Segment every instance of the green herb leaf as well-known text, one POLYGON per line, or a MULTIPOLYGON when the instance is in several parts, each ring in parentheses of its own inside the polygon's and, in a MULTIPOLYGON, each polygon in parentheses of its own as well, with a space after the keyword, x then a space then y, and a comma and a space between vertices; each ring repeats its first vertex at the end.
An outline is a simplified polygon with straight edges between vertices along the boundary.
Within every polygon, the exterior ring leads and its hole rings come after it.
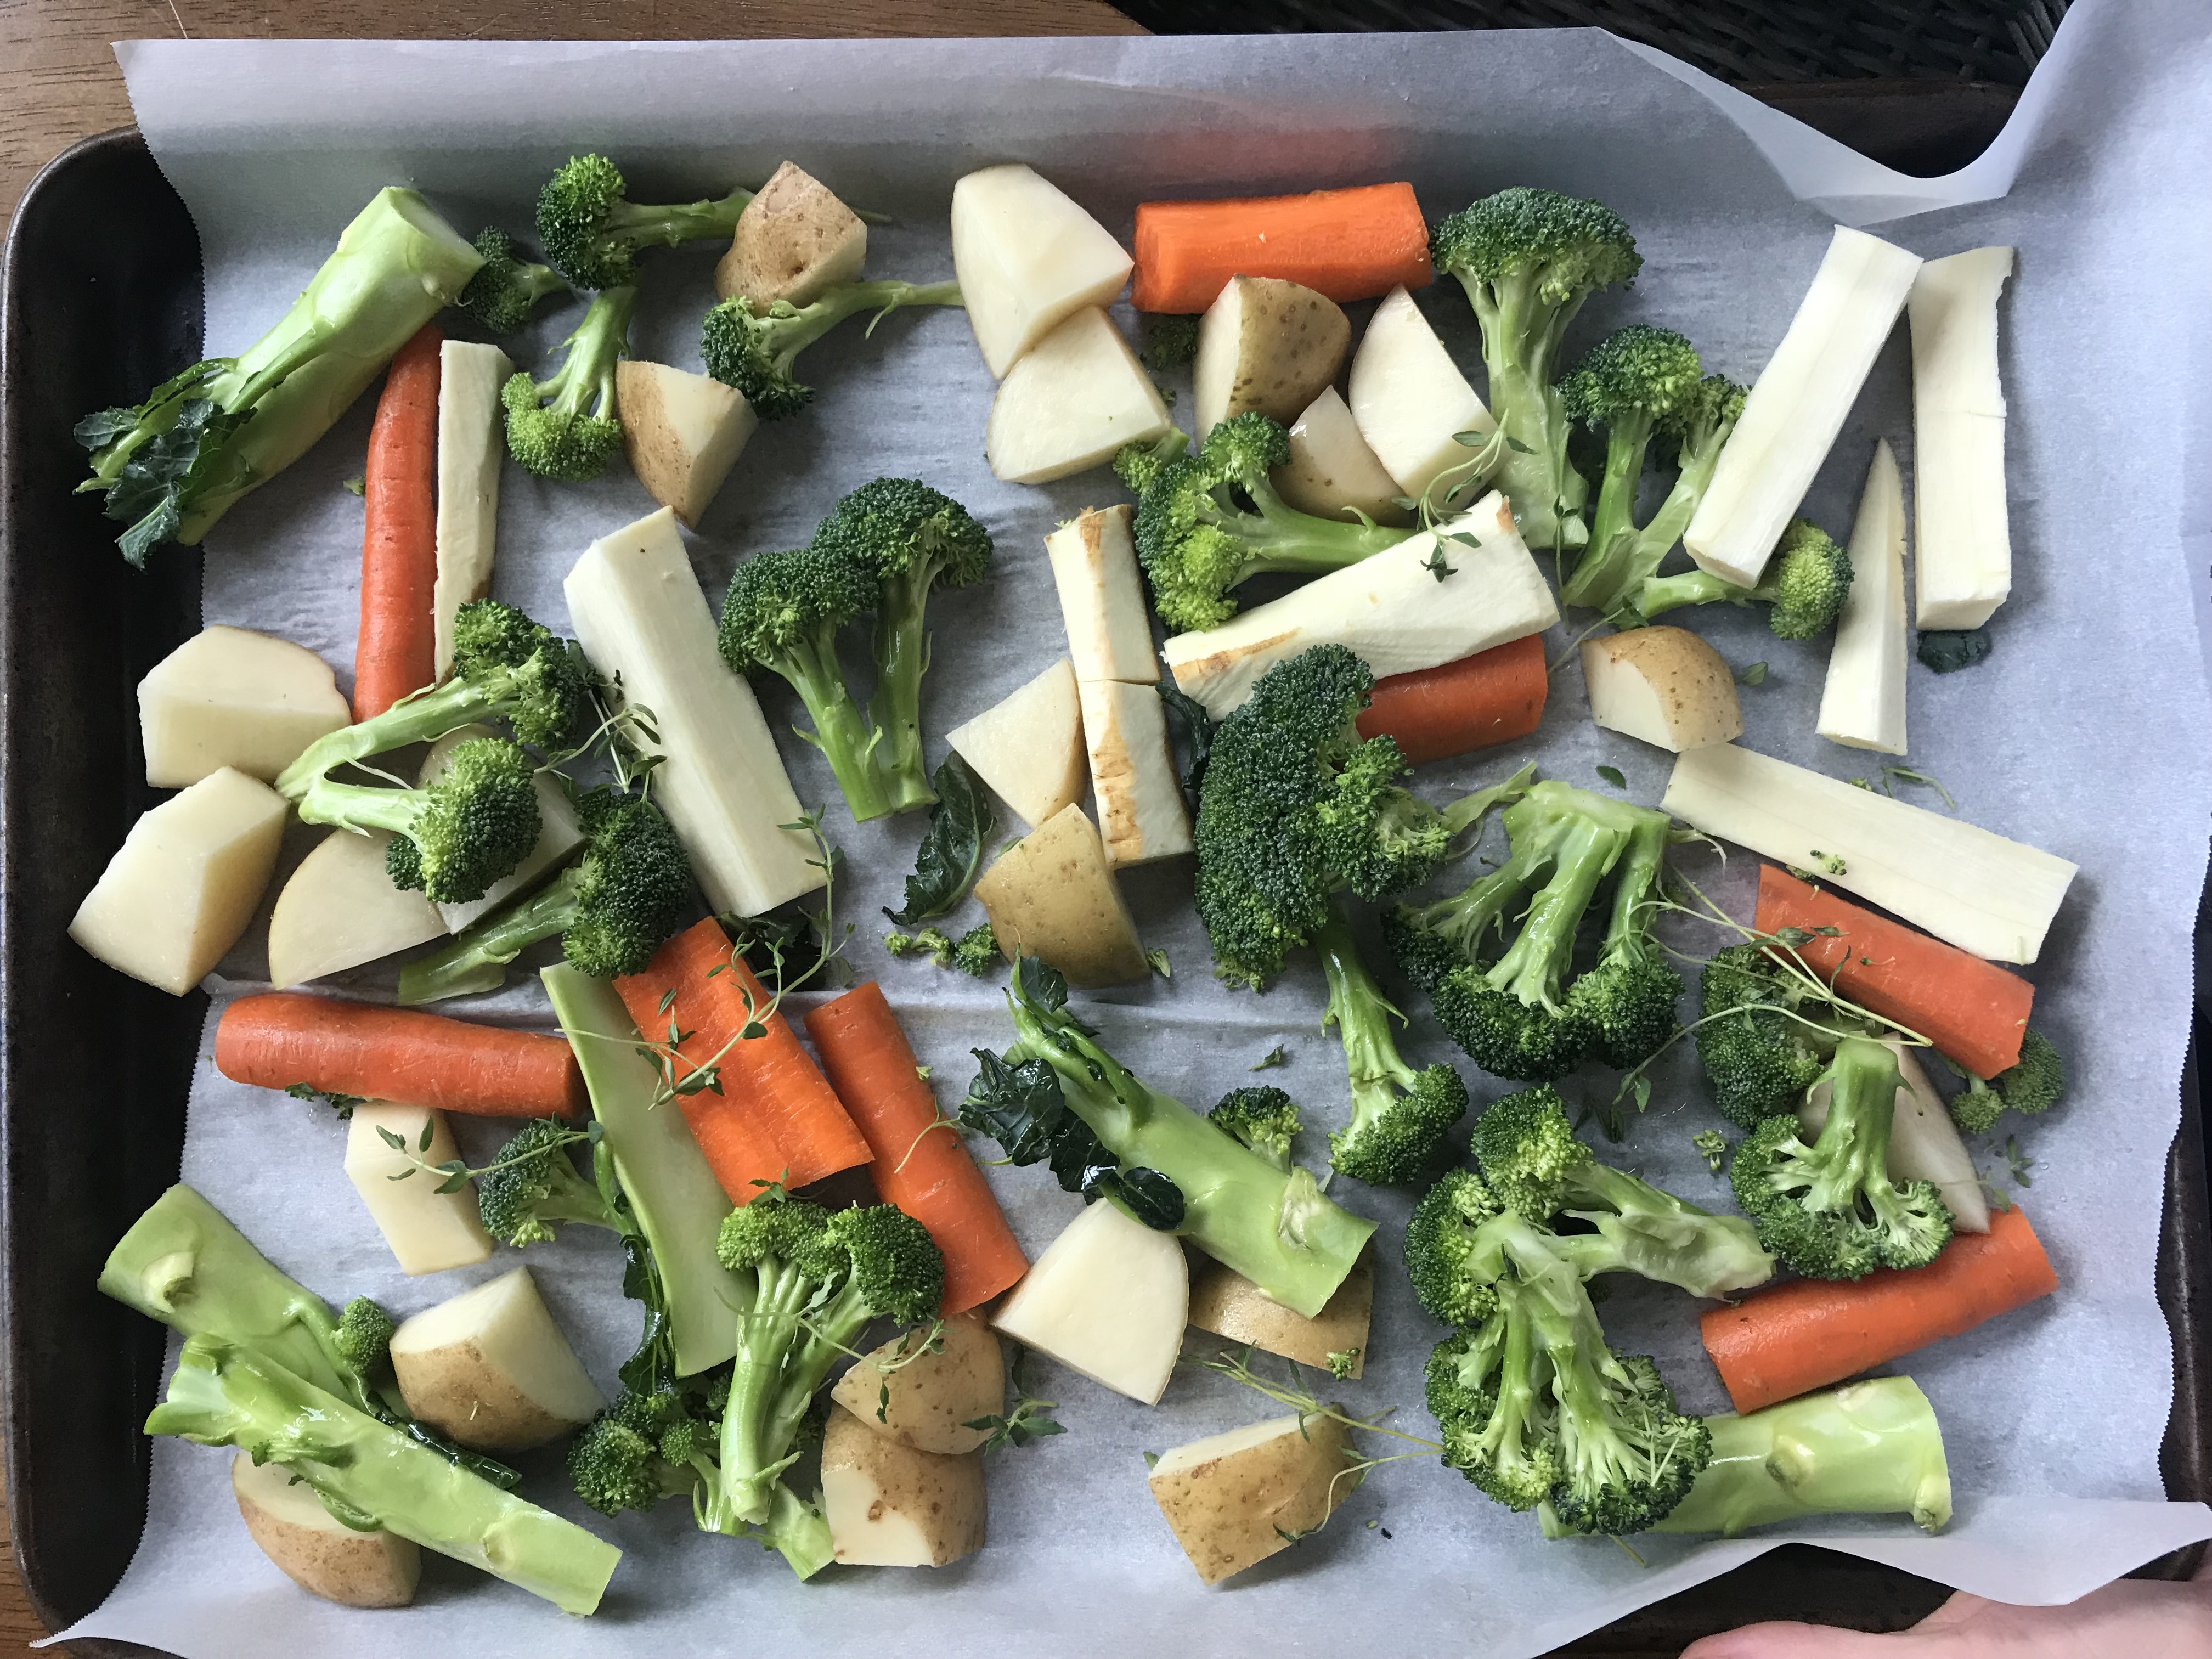
POLYGON ((1289 1054, 1285 1046, 1279 1043, 1247 1070, 1255 1072, 1282 1066, 1288 1063, 1289 1054))
POLYGON ((1751 664, 1735 671, 1734 678, 1739 684, 1755 687, 1763 684, 1767 678, 1769 665, 1765 660, 1751 664))
POLYGON ((1173 976, 1172 970, 1168 954, 1164 948, 1153 948, 1145 951, 1146 959, 1152 972, 1163 980, 1171 980, 1173 976))
POLYGON ((1595 769, 1596 774, 1602 781, 1617 789, 1626 789, 1626 782, 1624 774, 1618 768, 1602 763, 1595 769))
POLYGON ((342 488, 357 496, 365 497, 365 475, 357 474, 342 480, 342 488))
POLYGON ((956 751, 937 768, 931 780, 938 795, 917 854, 915 871, 906 878, 904 903, 898 911, 884 910, 890 920, 902 927, 947 914, 958 904, 980 871, 985 846, 996 827, 995 817, 980 782, 956 751))

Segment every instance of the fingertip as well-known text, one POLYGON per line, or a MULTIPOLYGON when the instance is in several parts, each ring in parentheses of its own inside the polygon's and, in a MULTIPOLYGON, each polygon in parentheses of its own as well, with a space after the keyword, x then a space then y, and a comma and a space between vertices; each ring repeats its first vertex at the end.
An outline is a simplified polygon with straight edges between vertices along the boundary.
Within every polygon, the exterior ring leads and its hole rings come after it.
POLYGON ((1877 1653, 1888 1645, 1883 1638, 1861 1632, 1792 1621, 1778 1621, 1754 1625, 1703 1638, 1683 1650, 1680 1659, 1857 1659, 1877 1653))

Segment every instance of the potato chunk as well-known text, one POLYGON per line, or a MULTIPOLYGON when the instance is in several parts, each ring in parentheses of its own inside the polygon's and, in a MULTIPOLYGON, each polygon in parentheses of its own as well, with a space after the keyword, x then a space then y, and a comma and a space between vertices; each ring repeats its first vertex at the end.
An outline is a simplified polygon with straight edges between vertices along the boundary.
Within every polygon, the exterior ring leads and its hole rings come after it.
POLYGON ((822 1504, 836 1561, 851 1565, 945 1566, 975 1552, 985 1541, 986 1503, 981 1452, 951 1457, 919 1449, 871 1431, 841 1405, 832 1405, 821 1455, 822 1504))
POLYGON ((940 1349, 908 1358, 912 1340, 927 1334, 926 1330, 891 1340, 855 1363, 832 1388, 832 1398, 872 1431, 924 1451, 952 1456, 978 1449, 991 1431, 967 1425, 1004 1413, 1006 1394, 1006 1364, 1001 1343, 979 1311, 970 1310, 943 1322, 940 1349))
POLYGON ((1584 642, 1580 652, 1594 723, 1677 753, 1732 741, 1741 735, 1744 726, 1732 672, 1720 654, 1698 635, 1674 627, 1652 625, 1584 642))
POLYGON ((543 1444, 587 1422, 605 1403, 548 1310, 527 1267, 518 1267, 401 1322, 392 1340, 390 1358, 409 1412, 462 1445, 490 1451, 521 1450, 543 1444))
POLYGON ((714 275, 717 293, 724 299, 742 295, 761 309, 781 300, 799 307, 810 303, 828 289, 858 280, 864 265, 867 243, 867 226, 828 188, 788 161, 783 161, 739 216, 731 247, 717 264, 714 275))
POLYGON ((270 782, 314 740, 351 722, 349 703, 336 688, 332 670, 319 655, 289 641, 249 630, 216 624, 179 646, 148 673, 137 689, 149 785, 164 788, 188 787, 225 766, 270 782))
POLYGON ((759 423, 751 406, 739 392, 709 377, 655 362, 626 360, 616 365, 616 398, 627 453, 638 480, 655 501, 672 509, 685 526, 696 529, 759 423))
POLYGON ((1104 312, 1091 307, 1076 313, 1048 335, 1008 371, 994 398, 987 428, 986 456, 995 476, 1009 482, 1036 484, 1103 465, 1126 443, 1155 439, 1166 432, 1171 422, 1160 392, 1104 312))
POLYGON ((1403 492, 1366 443, 1341 395, 1331 386, 1318 394, 1289 427, 1290 461, 1270 475, 1276 489, 1291 506, 1316 516, 1352 521, 1348 508, 1355 508, 1379 523, 1399 526, 1411 522, 1411 515, 1396 503, 1403 492))
POLYGON ((330 1513, 312 1486, 295 1482, 289 1468, 272 1462, 256 1467, 248 1455, 241 1451, 232 1460, 232 1490, 250 1536, 271 1562, 302 1589, 325 1600, 352 1607, 382 1608, 409 1606, 416 1596, 422 1555, 416 1543, 382 1528, 362 1533, 345 1525, 330 1513))
POLYGON ((1218 422, 1237 414, 1255 411, 1287 424, 1334 380, 1348 350, 1351 326, 1341 308, 1327 297, 1296 283, 1273 277, 1238 276, 1232 278, 1201 318, 1194 372, 1194 433, 1201 438, 1218 422))
POLYGON ((1146 1226, 1109 1201, 1094 1203, 1076 1217, 1032 1266, 1003 1304, 994 1322, 1001 1332, 1103 1385, 1148 1405, 1157 1404, 1172 1374, 1188 1316, 1188 1273, 1182 1244, 1176 1237, 1146 1226))
POLYGON ((1348 404, 1360 433, 1375 456, 1407 497, 1421 498, 1444 472, 1473 459, 1474 452, 1455 441, 1461 432, 1490 433, 1496 423, 1407 290, 1400 287, 1378 304, 1354 356, 1349 375, 1348 404))
POLYGON ((1097 832, 1079 805, 1072 804, 1008 849, 977 881, 975 890, 1009 962, 1024 952, 1040 957, 1078 988, 1091 988, 1142 981, 1152 971, 1097 832))
POLYGON ((946 733, 948 744, 1030 828, 1039 826, 1080 799, 1088 774, 1077 684, 1070 660, 1064 657, 993 707, 946 733))
POLYGON ((395 887, 386 866, 386 831, 361 835, 334 829, 310 851, 280 890, 270 918, 268 948, 271 986, 280 990, 360 965, 447 934, 447 928, 439 909, 419 891, 395 887))
POLYGON ((1348 1438, 1344 1426, 1331 1418, 1292 1415, 1265 1420, 1188 1443, 1162 1454, 1147 1481, 1157 1504, 1204 1583, 1212 1585, 1273 1555, 1320 1526, 1359 1482, 1348 1466, 1348 1438))
POLYGON ((1110 303, 1126 282, 1133 262, 1112 235, 1085 210, 1025 164, 1010 163, 981 169, 957 181, 950 210, 955 268, 969 318, 987 364, 994 376, 1003 379, 1019 358, 1075 312, 1110 303))
POLYGON ((1351 1355, 1346 1376, 1355 1379, 1362 1374, 1372 1304, 1373 1274, 1371 1250, 1362 1256, 1320 1313, 1309 1320, 1268 1297, 1251 1281, 1219 1262, 1205 1260, 1193 1273, 1188 1321, 1190 1328, 1252 1346, 1320 1370, 1330 1370, 1332 1355, 1351 1355))

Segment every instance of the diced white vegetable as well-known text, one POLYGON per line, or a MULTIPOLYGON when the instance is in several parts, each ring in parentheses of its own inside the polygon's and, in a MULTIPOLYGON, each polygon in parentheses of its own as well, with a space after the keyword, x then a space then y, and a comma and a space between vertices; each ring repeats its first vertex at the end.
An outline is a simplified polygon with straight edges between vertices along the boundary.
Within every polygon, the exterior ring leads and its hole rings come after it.
MULTIPOLYGON (((531 888, 582 843, 582 831, 567 792, 550 774, 541 773, 532 781, 539 810, 540 829, 538 842, 513 872, 491 884, 478 900, 436 906, 448 931, 457 933, 515 895, 531 888)), ((489 726, 472 724, 448 734, 430 746, 418 774, 418 786, 428 787, 443 774, 453 749, 465 741, 499 735, 489 726)))
POLYGON ((1074 312, 1111 302, 1126 282, 1133 262, 1111 234, 1080 206, 1025 165, 1012 162, 973 172, 956 182, 950 210, 955 269, 966 309, 987 364, 994 376, 1004 378, 1018 358, 1074 312))
POLYGON ((441 344, 436 453, 435 577, 433 593, 434 674, 442 680, 453 665, 453 619, 459 605, 489 595, 495 549, 499 485, 505 447, 500 393, 516 367, 498 346, 448 339, 441 344))
POLYGON ((1002 854, 978 880, 974 890, 1009 961, 1022 953, 1034 954, 1060 972, 1073 986, 1087 988, 1144 981, 1152 971, 1097 830, 1079 804, 1071 804, 1002 854))
POLYGON ((1907 751, 1906 667, 1907 633, 1904 586, 1905 508, 1899 470, 1887 441, 1878 441, 1850 537, 1851 586, 1838 623, 1816 723, 1818 735, 1848 746, 1902 756, 1907 751))
POLYGON ((1496 422, 1455 363, 1407 289, 1400 286, 1378 303, 1352 362, 1348 382, 1350 410, 1366 444, 1406 496, 1421 499, 1442 473, 1473 459, 1474 451, 1455 441, 1457 433, 1494 431, 1496 422))
POLYGON ((874 1431, 842 1405, 832 1406, 824 1433, 821 1462, 822 1509, 836 1561, 851 1566, 926 1567, 945 1566, 981 1548, 985 1535, 985 1486, 980 1451, 950 1456, 921 1449, 874 1431))
POLYGON ((331 669, 319 656, 285 640, 241 629, 215 624, 183 643, 149 671, 137 688, 148 784, 161 788, 185 787, 225 766, 270 782, 313 740, 352 722, 349 705, 336 687, 331 669))
POLYGON ((271 985, 279 990, 372 962, 447 934, 447 928, 439 909, 419 890, 400 890, 391 882, 385 860, 391 834, 380 830, 363 835, 335 829, 311 850, 282 888, 271 914, 267 946, 271 985))
POLYGON ((271 1562, 302 1589, 343 1606, 368 1608, 403 1607, 411 1603, 419 1583, 421 1547, 386 1529, 356 1530, 331 1516, 312 1486, 296 1481, 291 1468, 272 1461, 256 1467, 249 1452, 239 1451, 231 1462, 233 1492, 250 1536, 271 1562))
MULTIPOLYGON (((1936 1091, 1911 1047, 1894 1041, 1888 1044, 1898 1055, 1902 1082, 1895 1097, 1887 1170, 1894 1181, 1927 1181, 1935 1185, 1951 1213, 1955 1231, 1985 1235, 1990 1230, 1989 1211, 1979 1176, 1940 1095, 1936 1091)), ((1831 1097, 1830 1086, 1824 1081, 1811 1089, 1798 1114, 1802 1134, 1815 1138, 1826 1124, 1831 1097)))
POLYGON ((1203 1583, 1212 1584, 1283 1550, 1322 1525, 1335 1506, 1358 1487, 1359 1478, 1349 1461, 1346 1430, 1333 1418, 1292 1413, 1210 1436, 1162 1453, 1148 1476, 1148 1487, 1203 1583))
POLYGON ((998 1330, 1103 1385, 1148 1405, 1157 1404, 1173 1371, 1187 1318, 1189 1279, 1182 1247, 1176 1236, 1147 1227, 1103 1200, 1086 1207, 1035 1261, 993 1320, 998 1330))
POLYGON ((465 1182, 453 1192, 439 1192, 446 1179, 434 1167, 459 1158, 458 1150, 443 1114, 434 1109, 383 1102, 356 1104, 349 1127, 343 1167, 405 1275, 416 1276, 472 1265, 489 1258, 494 1245, 482 1225, 474 1183, 465 1182), (397 1147, 384 1138, 387 1133, 400 1140, 397 1147), (426 1124, 431 1128, 427 1146, 422 1136, 426 1124))
POLYGON ((1753 586, 1832 445, 1900 312, 1922 262, 1919 257, 1859 230, 1840 226, 1787 332, 1749 392, 1743 413, 1719 457, 1712 480, 1684 537, 1685 547, 1700 567, 1740 586, 1753 586))
POLYGON ((289 806, 267 784, 225 767, 147 811, 135 823, 76 914, 68 931, 76 944, 111 967, 176 996, 196 987, 244 933, 273 873, 289 806))
POLYGON ((637 478, 653 499, 672 509, 687 527, 696 528, 759 423, 752 408, 740 392, 709 377, 654 362, 625 360, 616 365, 616 393, 626 452, 637 478))
POLYGON ((604 675, 619 675, 628 700, 652 710, 665 760, 653 772, 654 797, 684 842, 702 887, 714 908, 750 916, 821 887, 824 879, 814 842, 803 833, 781 827, 798 821, 801 808, 751 689, 719 656, 714 618, 690 563, 672 509, 664 508, 594 542, 566 577, 564 586, 571 622, 589 659, 604 675))
POLYGON ((1336 378, 1349 345, 1350 325, 1341 308, 1326 296, 1296 283, 1278 277, 1234 276, 1201 318, 1193 373, 1194 432, 1202 438, 1217 423, 1232 415, 1254 410, 1287 423, 1336 378))
POLYGON ((1492 491, 1443 532, 1474 536, 1480 547, 1449 543, 1445 551, 1452 573, 1439 580, 1429 564, 1437 540, 1426 532, 1304 585, 1280 599, 1243 612, 1221 628, 1170 637, 1162 650, 1179 687, 1218 720, 1245 701, 1265 669, 1319 643, 1341 642, 1368 663, 1377 678, 1439 665, 1546 629, 1559 621, 1558 605, 1498 493, 1492 491))
POLYGON ((2014 249, 1988 246, 1923 264, 1907 299, 1912 347, 1914 410, 1916 620, 1919 629, 1943 630, 1978 629, 2008 596, 2012 580, 2004 449, 2007 410, 2000 379, 1997 311, 2002 289, 2014 270, 2014 249))
POLYGON ((1109 863, 1116 867, 1152 861, 1189 852, 1193 846, 1191 825, 1166 731, 1164 705, 1155 685, 1109 680, 1081 683, 1082 721, 1102 836, 1109 863))
POLYGON ((1858 895, 1946 941, 1995 962, 2033 963, 2077 866, 2065 860, 1948 817, 1729 744, 1700 750, 1678 758, 1662 806, 1694 828, 1790 866, 1813 869, 1826 883, 1858 895))
POLYGON ((1320 517, 1349 520, 1348 507, 1382 524, 1405 524, 1410 516, 1395 503, 1402 491, 1367 444, 1341 395, 1331 386, 1324 389, 1289 427, 1290 461, 1270 475, 1275 489, 1290 506, 1320 517))
POLYGON ((987 429, 985 454, 996 477, 1013 483, 1036 483, 1062 477, 1107 463, 1127 443, 1158 438, 1172 422, 1158 388, 1103 310, 1088 307, 1064 320, 1008 370, 994 399, 987 429))
POLYGON ((858 280, 862 272, 867 246, 867 225, 829 189, 787 160, 782 162, 739 215, 731 247, 715 266, 716 291, 724 300, 742 295, 762 310, 781 300, 798 307, 809 304, 829 288, 858 280))
POLYGON ((1079 799, 1089 777, 1078 686, 1070 659, 1063 658, 991 708, 948 732, 947 743, 1030 829, 1036 827, 1079 799))
POLYGON ((390 1353, 398 1384, 410 1413, 464 1446, 493 1451, 520 1450, 542 1444, 587 1422, 605 1403, 542 1299, 528 1267, 520 1267, 403 1321, 392 1337, 390 1353))
POLYGON ((1091 509, 1064 524, 1047 538, 1045 544, 1058 594, 1076 680, 1104 680, 1152 681, 1158 674, 1150 622, 1132 536, 1133 507, 1124 503, 1104 509, 1091 509))
POLYGON ((1701 638, 1683 629, 1662 625, 1637 629, 1583 643, 1580 656, 1594 723, 1674 752, 1732 741, 1742 734, 1743 723, 1733 673, 1723 658, 1701 638))

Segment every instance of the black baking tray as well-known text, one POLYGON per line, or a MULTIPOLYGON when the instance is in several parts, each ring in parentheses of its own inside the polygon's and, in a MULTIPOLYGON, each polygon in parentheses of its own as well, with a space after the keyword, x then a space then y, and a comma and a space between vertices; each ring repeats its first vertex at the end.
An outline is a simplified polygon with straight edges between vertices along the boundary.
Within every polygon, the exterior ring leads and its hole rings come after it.
MULTIPOLYGON (((127 1566, 143 1523, 149 1452, 139 1425, 157 1396, 164 1333, 95 1292, 94 1278, 110 1245, 179 1172, 188 1085, 207 1006, 202 994, 173 999, 106 969, 65 939, 70 915, 135 817, 155 802, 138 763, 134 688, 147 669, 199 626, 200 562, 194 550, 167 547, 142 574, 120 561, 95 497, 71 494, 84 469, 70 428, 86 410, 131 400, 201 355, 201 271, 195 227, 135 129, 81 142, 40 173, 19 205, 0 273, 0 1216, 6 1468, 15 1559, 32 1607, 51 1630, 96 1607, 127 1566)), ((1797 1618, 1869 1629, 1897 1629, 1926 1614, 1948 1594, 1942 1586, 1848 1556, 1795 1545, 1626 1618, 1559 1651, 1583 1656, 1670 1654, 1697 1637, 1759 1619, 1797 1618)), ((2161 1463, 2171 1497, 2212 1495, 2212 1231, 2194 1052, 2184 1079, 2183 1124, 2170 1160, 2158 1289, 2176 1339, 2176 1401, 2161 1463)), ((132 1644, 73 1644, 83 1656, 147 1655, 132 1644)), ((2171 1577, 2194 1564, 2186 1552, 2144 1570, 2171 1577)), ((1962 120, 1986 124, 1980 100, 1965 99, 1962 120)))

